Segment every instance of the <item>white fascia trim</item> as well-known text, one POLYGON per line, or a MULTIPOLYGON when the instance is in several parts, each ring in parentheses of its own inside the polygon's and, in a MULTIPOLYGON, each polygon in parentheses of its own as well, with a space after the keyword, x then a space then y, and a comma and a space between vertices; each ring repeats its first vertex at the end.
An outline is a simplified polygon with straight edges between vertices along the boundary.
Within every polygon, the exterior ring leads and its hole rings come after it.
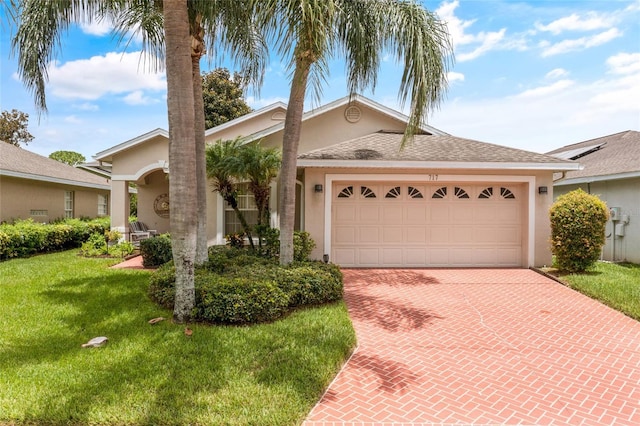
POLYGON ((135 181, 147 173, 158 169, 163 170, 167 166, 167 162, 163 160, 158 160, 157 162, 149 164, 145 166, 138 170, 135 174, 131 175, 112 175, 111 179, 114 181, 135 181))
POLYGON ((100 152, 93 156, 94 159, 98 161, 109 157, 117 153, 125 150, 158 136, 162 136, 168 139, 169 135, 168 131, 160 128, 156 128, 156 129, 134 138, 127 141, 121 143, 113 147, 106 150, 100 152))
POLYGON ((442 183, 464 182, 511 183, 528 183, 528 228, 527 267, 534 267, 535 257, 535 202, 536 192, 534 176, 484 175, 405 175, 383 174, 326 174, 325 179, 324 203, 325 207, 324 216, 325 220, 324 237, 324 254, 331 254, 332 199, 332 189, 334 181, 379 181, 442 183))
POLYGON ((577 184, 597 182, 612 180, 618 180, 625 179, 636 178, 640 177, 640 170, 635 172, 621 173, 617 174, 597 176, 593 176, 577 178, 573 178, 565 179, 560 181, 554 182, 554 186, 560 186, 577 184))
POLYGON ((108 184, 102 184, 83 182, 60 178, 44 176, 11 171, 1 170, 0 175, 5 176, 14 177, 23 179, 39 181, 74 186, 105 190, 110 190, 112 187, 108 184))
POLYGON ((214 127, 206 130, 205 133, 205 137, 209 137, 209 136, 218 132, 237 125, 273 110, 280 109, 287 109, 287 104, 280 102, 276 102, 260 109, 214 127))
POLYGON ((501 162, 455 162, 433 161, 413 161, 405 160, 401 161, 365 160, 318 160, 300 159, 296 162, 298 167, 331 168, 380 168, 403 169, 489 169, 512 170, 549 170, 556 171, 579 170, 581 165, 575 163, 523 163, 501 162))

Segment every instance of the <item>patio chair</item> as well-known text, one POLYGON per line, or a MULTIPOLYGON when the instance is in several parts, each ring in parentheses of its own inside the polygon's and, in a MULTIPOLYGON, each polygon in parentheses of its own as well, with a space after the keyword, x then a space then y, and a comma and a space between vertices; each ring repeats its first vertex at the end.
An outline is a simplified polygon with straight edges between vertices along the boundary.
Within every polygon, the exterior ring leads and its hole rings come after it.
POLYGON ((135 222, 130 222, 129 226, 130 234, 129 233, 130 240, 135 246, 139 245, 141 241, 149 238, 158 234, 157 230, 148 229, 147 225, 142 222, 138 221, 133 221, 135 222))

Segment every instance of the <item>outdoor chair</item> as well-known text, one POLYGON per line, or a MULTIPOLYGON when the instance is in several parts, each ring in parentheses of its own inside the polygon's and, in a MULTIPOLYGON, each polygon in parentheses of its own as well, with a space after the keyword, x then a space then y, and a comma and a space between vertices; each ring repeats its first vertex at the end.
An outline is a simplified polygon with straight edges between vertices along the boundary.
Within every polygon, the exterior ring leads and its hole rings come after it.
POLYGON ((140 243, 140 241, 147 239, 158 234, 157 230, 148 229, 147 225, 139 221, 129 222, 130 240, 137 247, 140 243))

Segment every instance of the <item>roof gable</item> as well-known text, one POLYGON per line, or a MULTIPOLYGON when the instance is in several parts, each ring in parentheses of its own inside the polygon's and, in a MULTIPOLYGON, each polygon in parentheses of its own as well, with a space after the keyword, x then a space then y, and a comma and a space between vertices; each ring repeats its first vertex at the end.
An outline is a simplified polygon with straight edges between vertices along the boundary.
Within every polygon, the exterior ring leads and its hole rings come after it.
POLYGON ((35 180, 59 183, 64 184, 105 189, 110 188, 108 179, 40 155, 4 142, 0 142, 0 175, 35 180))
POLYGON ((584 169, 568 172, 562 181, 569 184, 571 180, 597 177, 602 178, 609 176, 624 176, 636 174, 640 176, 640 132, 628 130, 618 133, 569 145, 552 151, 547 154, 558 157, 579 156, 579 160, 584 169))

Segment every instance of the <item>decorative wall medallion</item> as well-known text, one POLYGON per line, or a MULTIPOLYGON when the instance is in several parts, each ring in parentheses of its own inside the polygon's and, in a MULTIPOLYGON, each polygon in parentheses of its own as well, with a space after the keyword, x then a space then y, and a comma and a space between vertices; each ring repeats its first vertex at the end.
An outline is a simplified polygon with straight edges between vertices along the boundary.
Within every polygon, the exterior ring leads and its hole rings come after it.
POLYGON ((169 195, 165 193, 160 195, 155 199, 154 204, 154 210, 157 215, 162 218, 169 218, 170 210, 169 195))

